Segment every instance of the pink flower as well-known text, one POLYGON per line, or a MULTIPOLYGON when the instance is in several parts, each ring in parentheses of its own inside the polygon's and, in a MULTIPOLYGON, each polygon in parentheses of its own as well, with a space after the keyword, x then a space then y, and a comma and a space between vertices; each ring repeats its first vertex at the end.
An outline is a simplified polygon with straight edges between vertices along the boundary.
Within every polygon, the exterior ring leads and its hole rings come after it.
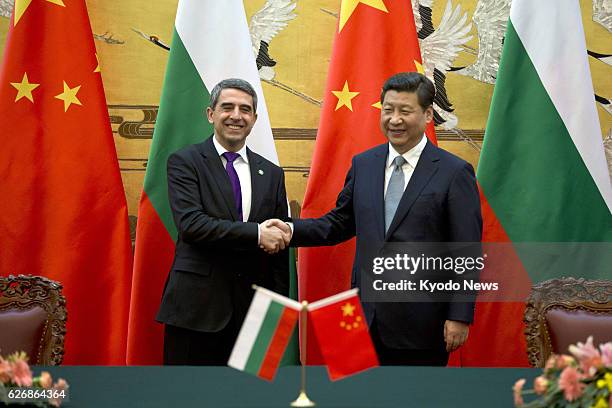
POLYGON ((45 389, 47 389, 51 387, 53 383, 52 382, 52 377, 48 372, 44 371, 43 371, 40 376, 40 386, 45 389))
POLYGON ((546 371, 553 369, 556 366, 557 356, 553 354, 554 355, 550 355, 550 356, 546 362, 544 369, 546 371))
POLYGON ((612 367, 612 342, 608 342, 600 345, 601 356, 602 360, 602 364, 606 367, 612 367))
POLYGON ((518 407, 522 406, 524 403, 522 396, 522 389, 526 381, 525 379, 520 379, 518 380, 517 380, 513 387, 513 391, 514 401, 515 406, 518 407))
MULTIPOLYGON (((53 390, 59 391, 66 390, 70 387, 69 386, 67 382, 62 378, 60 378, 53 386, 53 390)), ((53 406, 58 407, 60 406, 62 401, 63 401, 63 398, 59 398, 55 399, 54 398, 50 398, 49 400, 48 398, 48 403, 53 406)))
POLYGON ((602 361, 600 353, 593 344, 593 337, 590 335, 585 343, 578 342, 576 346, 572 345, 569 348, 570 353, 574 355, 577 359, 583 372, 589 375, 594 375, 598 368, 602 366, 602 361))
POLYGON ((65 379, 61 378, 60 377, 56 383, 55 382, 54 389, 61 390, 66 390, 69 388, 68 384, 65 379))
POLYGON ((599 351, 594 347, 593 342, 593 336, 588 336, 586 343, 579 342, 575 345, 570 345, 569 348, 570 353, 574 355, 579 361, 585 358, 591 358, 599 355, 599 351))
POLYGON ((556 357, 556 368, 561 370, 567 367, 575 364, 575 359, 568 355, 560 355, 556 357))
POLYGON ((27 363, 24 359, 16 359, 11 362, 12 376, 11 381, 20 387, 30 387, 32 384, 32 373, 27 363))
POLYGON ((580 381, 582 377, 581 375, 575 367, 567 366, 561 373, 558 384, 559 385, 559 389, 563 390, 565 399, 571 402, 575 400, 581 396, 585 385, 580 381))
POLYGON ((534 381, 534 389, 535 393, 539 395, 543 395, 546 391, 548 387, 549 383, 548 379, 547 379, 543 376, 538 376, 534 381))
POLYGON ((12 376, 12 370, 11 366, 9 362, 5 360, 0 356, 0 383, 8 383, 12 376))

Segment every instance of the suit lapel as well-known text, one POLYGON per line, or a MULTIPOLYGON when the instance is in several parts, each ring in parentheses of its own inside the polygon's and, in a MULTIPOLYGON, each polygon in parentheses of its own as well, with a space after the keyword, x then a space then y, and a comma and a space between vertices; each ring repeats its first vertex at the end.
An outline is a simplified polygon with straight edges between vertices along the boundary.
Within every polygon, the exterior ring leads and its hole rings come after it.
POLYGON ((387 232, 386 240, 390 237, 400 224, 409 211, 412 206, 432 177, 438 169, 438 163, 439 159, 435 151, 435 147, 428 141, 419 159, 408 184, 400 201, 392 222, 387 232))
POLYGON ((251 207, 248 221, 254 221, 258 212, 261 207, 263 198, 265 195, 265 190, 267 183, 265 182, 270 175, 269 172, 265 172, 263 166, 263 160, 258 156, 254 154, 251 150, 247 148, 247 153, 251 177, 251 207))
POLYGON ((200 151, 204 159, 204 162, 211 176, 218 187, 224 200, 233 221, 238 221, 238 214, 234 199, 234 195, 229 177, 224 167, 220 157, 214 146, 212 139, 215 136, 212 136, 200 145, 201 147, 200 151))
POLYGON ((374 198, 374 207, 375 225, 378 225, 377 233, 381 241, 384 240, 385 231, 384 230, 385 225, 384 204, 385 171, 388 152, 388 143, 384 145, 384 147, 377 150, 374 156, 375 161, 371 169, 378 169, 372 172, 371 172, 373 179, 371 185, 373 186, 374 190, 372 197, 374 198))

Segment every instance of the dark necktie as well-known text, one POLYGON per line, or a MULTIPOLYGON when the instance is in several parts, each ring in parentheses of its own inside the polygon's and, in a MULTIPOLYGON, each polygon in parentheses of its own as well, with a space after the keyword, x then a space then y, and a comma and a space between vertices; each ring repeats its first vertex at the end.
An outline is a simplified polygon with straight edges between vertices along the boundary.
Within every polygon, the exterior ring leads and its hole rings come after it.
POLYGON ((234 193, 235 203, 236 208, 238 213, 238 217, 241 222, 243 220, 242 203, 241 187, 239 178, 237 173, 234 167, 234 162, 237 158, 241 157, 240 154, 233 152, 224 152, 223 155, 227 161, 226 168, 232 187, 234 193))

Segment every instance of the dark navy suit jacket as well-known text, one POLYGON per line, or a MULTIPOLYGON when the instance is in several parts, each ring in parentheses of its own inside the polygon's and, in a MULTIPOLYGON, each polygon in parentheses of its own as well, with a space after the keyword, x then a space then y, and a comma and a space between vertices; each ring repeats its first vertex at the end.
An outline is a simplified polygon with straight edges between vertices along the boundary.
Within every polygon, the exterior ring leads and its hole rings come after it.
MULTIPOLYGON (((366 267, 364 254, 378 251, 386 242, 481 242, 482 224, 479 195, 472 166, 463 160, 427 142, 401 199, 394 218, 386 234, 384 222, 384 193, 385 169, 388 152, 388 144, 380 145, 354 157, 343 188, 337 199, 336 207, 321 218, 294 220, 294 232, 291 245, 298 246, 334 245, 356 236, 356 252, 353 267, 352 285, 360 287, 360 269, 366 267)), ((430 302, 426 303, 406 302, 400 303, 378 302, 364 304, 364 310, 369 324, 375 319, 381 340, 389 348, 441 350, 445 348, 443 333, 444 323, 447 319, 472 323, 474 302, 430 302)))
POLYGON ((270 218, 286 219, 288 213, 283 170, 259 155, 247 149, 252 188, 251 209, 247 223, 239 219, 229 178, 211 138, 201 143, 185 147, 171 155, 168 160, 168 189, 170 203, 178 233, 174 260, 166 284, 157 317, 158 321, 178 327, 205 332, 216 332, 224 328, 234 315, 239 323, 243 320, 253 295, 252 284, 263 286, 284 295, 288 295, 288 251, 284 250, 274 255, 268 255, 258 247, 258 224, 270 218))

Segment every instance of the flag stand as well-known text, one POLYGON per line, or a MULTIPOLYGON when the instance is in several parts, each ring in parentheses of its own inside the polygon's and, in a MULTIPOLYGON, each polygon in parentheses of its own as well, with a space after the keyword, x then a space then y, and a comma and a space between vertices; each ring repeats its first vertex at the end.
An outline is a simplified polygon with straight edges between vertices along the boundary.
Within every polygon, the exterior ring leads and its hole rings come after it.
POLYGON ((307 335, 307 309, 308 301, 302 301, 301 320, 299 333, 301 340, 300 350, 304 351, 300 353, 301 367, 301 383, 300 392, 296 400, 290 403, 290 407, 314 407, 315 403, 309 399, 306 393, 306 365, 307 335))

